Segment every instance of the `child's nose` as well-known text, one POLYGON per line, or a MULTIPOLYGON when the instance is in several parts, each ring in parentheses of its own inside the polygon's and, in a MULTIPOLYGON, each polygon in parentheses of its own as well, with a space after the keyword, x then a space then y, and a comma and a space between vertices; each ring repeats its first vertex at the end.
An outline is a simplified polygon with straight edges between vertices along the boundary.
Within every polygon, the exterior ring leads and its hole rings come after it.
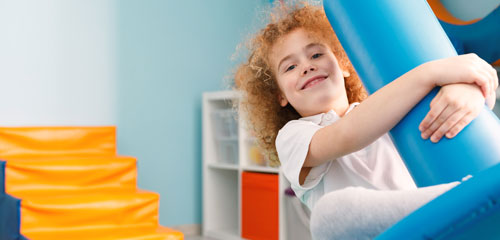
POLYGON ((304 68, 303 75, 305 75, 309 72, 307 71, 311 72, 316 70, 316 67, 312 66, 309 67, 305 69, 304 68))

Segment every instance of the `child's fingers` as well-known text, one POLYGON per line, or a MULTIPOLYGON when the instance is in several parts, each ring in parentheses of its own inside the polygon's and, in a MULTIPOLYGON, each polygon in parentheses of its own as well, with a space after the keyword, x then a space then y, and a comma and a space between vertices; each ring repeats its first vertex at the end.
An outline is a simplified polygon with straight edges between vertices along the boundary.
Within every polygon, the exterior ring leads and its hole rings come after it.
POLYGON ((483 96, 484 97, 488 96, 488 95, 490 92, 490 83, 488 79, 484 77, 484 74, 480 73, 479 74, 479 70, 476 74, 474 82, 472 82, 472 83, 477 85, 481 90, 481 92, 483 96))
POLYGON ((477 71, 477 76, 475 82, 481 89, 482 93, 485 98, 490 94, 493 88, 493 82, 489 76, 489 75, 487 72, 480 70, 477 71))
POLYGON ((441 126, 457 109, 457 108, 446 106, 436 119, 431 124, 427 129, 422 132, 421 136, 424 140, 428 138, 434 134, 436 130, 438 130, 441 126))
POLYGON ((434 132, 430 138, 431 142, 437 143, 446 133, 446 137, 451 138, 451 134, 448 134, 451 129, 455 126, 456 126, 459 121, 464 118, 464 117, 467 113, 467 111, 463 109, 459 109, 459 110, 453 113, 440 127, 434 132))
POLYGON ((496 99, 496 93, 494 92, 489 96, 487 96, 489 97, 485 99, 485 102, 488 108, 492 110, 493 110, 496 99))
POLYGON ((482 66, 481 66, 485 71, 487 73, 488 77, 491 81, 492 85, 491 86, 493 91, 495 91, 497 88, 499 83, 498 82, 498 77, 497 72, 493 66, 484 60, 485 59, 480 58, 476 55, 479 60, 479 61, 482 66))
POLYGON ((490 64, 489 67, 489 72, 491 75, 491 80, 493 84, 492 85, 492 93, 489 94, 491 94, 495 92, 498 87, 499 83, 498 76, 496 71, 490 64))
POLYGON ((498 76, 497 72, 493 66, 489 64, 488 63, 488 68, 487 70, 491 77, 493 81, 494 85, 493 84, 494 90, 498 87, 498 76))
POLYGON ((489 91, 485 98, 486 98, 493 93, 496 89, 496 84, 495 82, 497 81, 495 77, 494 75, 493 77, 493 72, 491 71, 492 67, 488 64, 485 69, 484 72, 485 77, 488 79, 489 85, 489 91))
POLYGON ((435 120, 446 106, 447 105, 442 104, 436 105, 441 102, 440 100, 443 94, 443 91, 439 91, 438 93, 433 99, 430 104, 430 110, 421 122, 419 126, 419 130, 422 132, 426 130, 435 120))
POLYGON ((474 83, 480 87, 484 97, 486 98, 490 93, 493 88, 492 83, 490 70, 491 66, 484 60, 479 57, 475 54, 470 54, 472 61, 471 60, 470 65, 472 68, 470 74, 472 74, 468 77, 472 78, 474 83))
POLYGON ((452 138, 454 137, 460 132, 475 118, 474 114, 468 113, 460 120, 450 129, 446 135, 447 138, 452 138))
POLYGON ((483 94, 485 98, 490 95, 493 91, 495 91, 498 86, 498 77, 496 73, 496 70, 488 63, 484 60, 480 58, 478 58, 478 66, 476 66, 478 70, 477 72, 480 76, 480 78, 475 81, 478 85, 483 81, 487 82, 487 89, 482 88, 483 94))
POLYGON ((495 91, 498 88, 499 84, 498 74, 496 70, 496 69, 491 66, 491 71, 492 69, 493 78, 495 83, 494 87, 495 85, 495 91))

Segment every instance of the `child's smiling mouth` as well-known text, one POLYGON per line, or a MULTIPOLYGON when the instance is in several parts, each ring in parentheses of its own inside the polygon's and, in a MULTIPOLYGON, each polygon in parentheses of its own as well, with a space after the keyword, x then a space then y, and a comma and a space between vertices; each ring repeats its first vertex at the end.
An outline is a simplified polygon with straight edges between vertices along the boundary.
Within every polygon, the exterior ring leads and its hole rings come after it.
POLYGON ((329 77, 326 75, 321 75, 310 78, 306 81, 302 87, 301 90, 304 90, 312 87, 324 81, 324 80, 329 77))

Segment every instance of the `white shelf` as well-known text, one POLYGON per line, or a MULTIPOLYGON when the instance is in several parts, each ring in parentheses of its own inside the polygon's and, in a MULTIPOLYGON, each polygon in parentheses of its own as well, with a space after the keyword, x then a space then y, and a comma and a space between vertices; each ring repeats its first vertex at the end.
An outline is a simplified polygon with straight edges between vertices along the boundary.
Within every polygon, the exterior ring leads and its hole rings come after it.
POLYGON ((226 239, 230 240, 235 239, 233 240, 238 240, 242 239, 240 236, 237 228, 233 228, 235 229, 220 229, 208 231, 206 232, 205 236, 217 239, 226 239))
POLYGON ((260 166, 246 166, 241 168, 243 169, 241 170, 246 171, 258 172, 267 173, 279 173, 279 169, 277 168, 268 167, 260 166))
POLYGON ((218 169, 235 170, 239 170, 239 166, 235 164, 216 163, 209 163, 208 166, 210 168, 218 169))
POLYGON ((207 92, 203 93, 203 97, 207 100, 227 100, 229 101, 237 99, 240 97, 240 93, 236 92, 238 91, 227 90, 225 91, 207 92))
POLYGON ((255 172, 277 174, 279 181, 279 239, 294 239, 294 233, 287 233, 293 228, 296 232, 302 229, 295 226, 287 228, 286 224, 293 220, 285 219, 289 215, 285 212, 287 197, 283 192, 290 186, 278 169, 265 165, 264 157, 260 155, 255 144, 256 139, 248 133, 244 120, 245 116, 240 113, 233 112, 237 116, 230 118, 228 113, 238 110, 233 106, 234 101, 238 101, 242 95, 237 92, 233 91, 220 91, 203 93, 202 133, 203 161, 203 235, 215 239, 241 239, 241 205, 242 183, 241 176, 243 172, 255 172))

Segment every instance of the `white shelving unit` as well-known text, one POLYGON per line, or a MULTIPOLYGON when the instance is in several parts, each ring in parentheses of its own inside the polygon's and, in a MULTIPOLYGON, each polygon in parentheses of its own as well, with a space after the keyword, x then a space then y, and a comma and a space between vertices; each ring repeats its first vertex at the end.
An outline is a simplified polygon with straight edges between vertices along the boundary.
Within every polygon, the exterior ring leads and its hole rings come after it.
POLYGON ((284 194, 284 190, 290 186, 283 176, 279 173, 279 169, 267 166, 258 161, 252 161, 249 156, 251 151, 255 151, 254 146, 255 139, 247 133, 244 123, 243 117, 236 117, 238 111, 233 108, 233 101, 237 101, 241 97, 237 91, 220 91, 203 93, 202 113, 203 130, 203 235, 209 237, 217 239, 241 239, 241 176, 244 171, 264 173, 273 173, 279 175, 279 239, 297 239, 292 236, 287 236, 286 221, 287 215, 285 208, 287 198, 284 194), (235 120, 232 124, 227 121, 228 113, 235 120))

